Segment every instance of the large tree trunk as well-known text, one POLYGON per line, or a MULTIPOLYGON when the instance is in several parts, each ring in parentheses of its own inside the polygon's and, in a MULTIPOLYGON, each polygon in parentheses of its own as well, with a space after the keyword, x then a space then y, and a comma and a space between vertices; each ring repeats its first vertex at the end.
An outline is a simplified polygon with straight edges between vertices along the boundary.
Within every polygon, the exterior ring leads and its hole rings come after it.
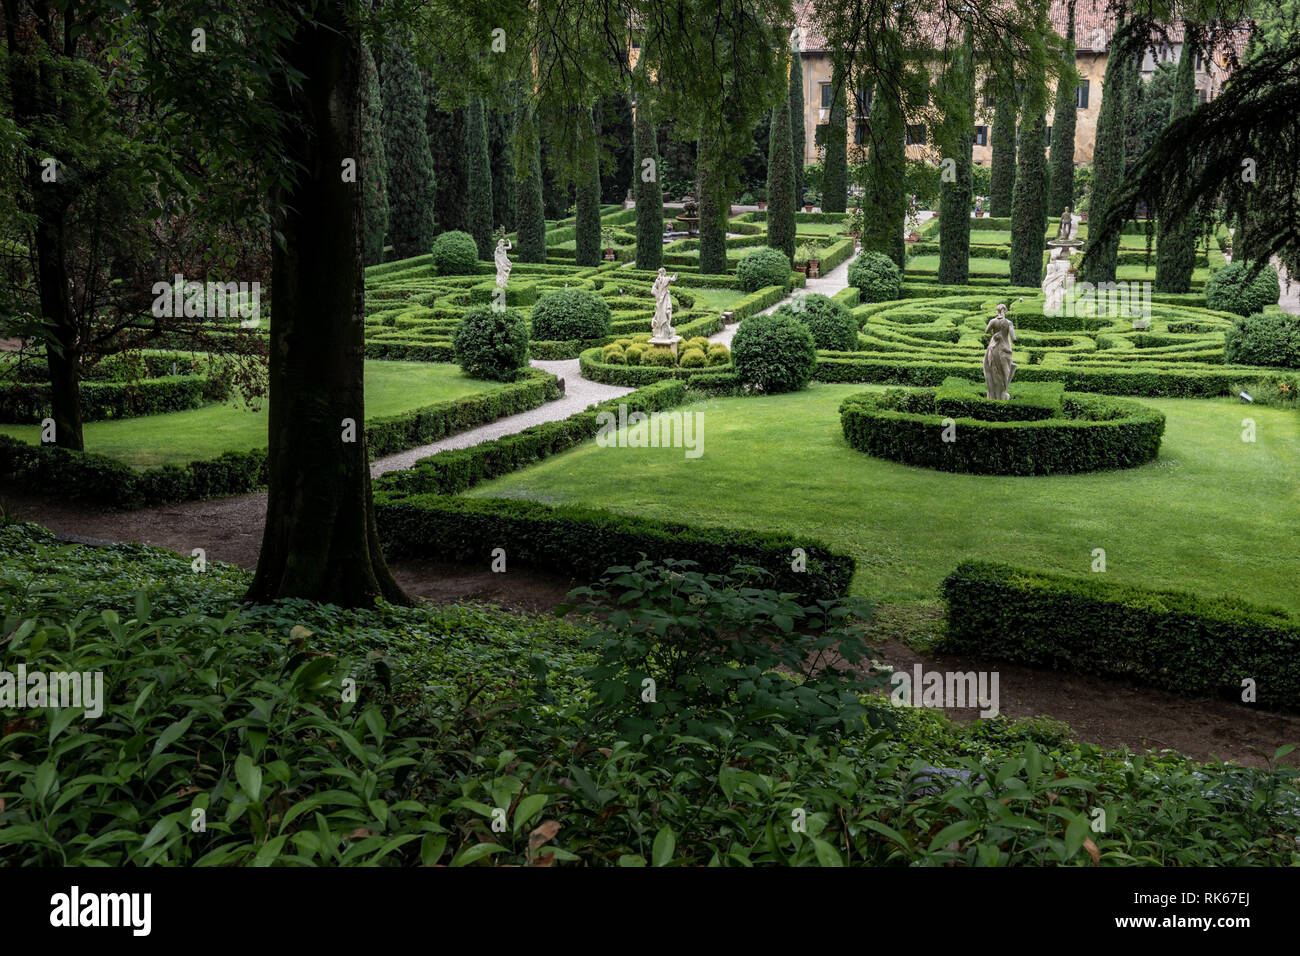
POLYGON ((269 499, 258 570, 246 598, 258 602, 294 596, 346 606, 371 605, 377 598, 407 602, 385 565, 375 527, 364 429, 363 352, 362 184, 342 181, 343 160, 360 158, 361 59, 359 25, 348 17, 349 0, 331 0, 316 7, 316 22, 299 22, 284 51, 288 64, 304 76, 297 90, 281 85, 276 96, 288 122, 279 151, 296 166, 292 182, 274 197, 281 242, 273 246, 268 441, 269 499), (353 423, 355 441, 345 441, 345 419, 353 423))

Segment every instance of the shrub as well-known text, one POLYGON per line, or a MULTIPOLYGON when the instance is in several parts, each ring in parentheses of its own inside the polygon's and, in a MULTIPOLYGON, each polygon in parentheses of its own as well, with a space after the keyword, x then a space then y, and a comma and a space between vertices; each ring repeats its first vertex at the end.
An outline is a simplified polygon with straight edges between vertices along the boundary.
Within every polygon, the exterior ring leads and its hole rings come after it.
POLYGON ((433 242, 431 253, 432 263, 440 275, 460 275, 476 273, 478 264, 478 250, 473 237, 464 231, 454 230, 439 234, 433 242))
POLYGON ((683 351, 680 358, 680 364, 682 368, 701 368, 706 366, 707 361, 705 352, 694 348, 683 351))
POLYGON ((789 315, 807 326, 818 349, 841 351, 853 351, 857 344, 858 324, 850 312, 839 303, 826 296, 818 294, 799 295, 794 304, 787 304, 780 307, 776 312, 789 315))
POLYGON ((1267 306, 1277 304, 1280 288, 1276 274, 1270 266, 1264 266, 1254 279, 1248 279, 1250 268, 1244 262, 1232 262, 1215 271, 1206 284, 1206 304, 1209 308, 1248 316, 1261 311, 1267 306))
POLYGON ((812 334, 805 325, 787 314, 776 313, 750 317, 741 324, 732 343, 732 358, 741 381, 769 394, 799 390, 809 381, 817 359, 812 334))
POLYGON ((602 361, 608 361, 610 356, 616 354, 623 355, 623 347, 616 343, 612 343, 602 348, 602 361))
POLYGON ((1300 317, 1284 313, 1254 314, 1237 320, 1225 335, 1225 362, 1230 363, 1300 369, 1300 317))
POLYGON ((626 355, 622 350, 616 349, 602 355, 603 361, 609 364, 620 365, 625 365, 629 363, 626 355))
POLYGON ((663 348, 652 348, 642 356, 642 364, 645 365, 659 367, 670 367, 677 364, 677 359, 669 349, 663 348))
POLYGON ((643 358, 646 348, 640 345, 632 345, 627 348, 625 354, 626 364, 633 366, 638 366, 642 364, 643 358))
POLYGON ((731 360, 730 350, 722 343, 717 343, 710 346, 706 354, 707 358, 707 365, 711 367, 729 364, 731 360))
POLYGON ((599 339, 610 335, 612 318, 608 303, 599 295, 583 289, 566 289, 548 293, 540 298, 532 313, 532 337, 536 340, 558 341, 599 339))
POLYGON ((848 268, 848 283, 859 290, 862 302, 867 303, 893 300, 899 298, 902 282, 900 270, 891 258, 879 252, 862 252, 848 268))
POLYGON ((941 587, 948 614, 948 645, 955 650, 976 651, 982 656, 1080 672, 1133 678, 1181 694, 1199 695, 1211 692, 1240 695, 1243 678, 1256 682, 1261 706, 1300 707, 1300 622, 1281 613, 1227 598, 1207 599, 1191 594, 1103 583, 1096 579, 1047 574, 981 562, 959 565, 941 587))
POLYGON ((508 381, 517 377, 519 370, 528 364, 528 339, 526 323, 522 315, 513 309, 496 310, 490 307, 482 306, 468 310, 455 332, 453 342, 457 362, 465 373, 475 378, 508 381))
POLYGON ((736 272, 740 287, 744 292, 751 293, 768 286, 786 286, 790 280, 791 266, 790 259, 780 250, 769 248, 758 248, 748 253, 739 260, 736 272))

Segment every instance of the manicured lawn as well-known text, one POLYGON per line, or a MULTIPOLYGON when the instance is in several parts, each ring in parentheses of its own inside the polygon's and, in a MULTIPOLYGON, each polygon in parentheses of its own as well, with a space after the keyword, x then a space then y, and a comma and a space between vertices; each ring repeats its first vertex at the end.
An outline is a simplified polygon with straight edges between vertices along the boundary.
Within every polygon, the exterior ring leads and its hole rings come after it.
POLYGON ((691 288, 688 290, 695 298, 694 310, 713 311, 720 311, 728 309, 736 302, 745 297, 746 293, 734 289, 691 288))
MULTIPOLYGON (((971 257, 969 261, 969 271, 971 276, 988 276, 1007 277, 1009 273, 1009 263, 1006 259, 971 257)), ((937 274, 939 263, 939 254, 913 256, 908 260, 906 273, 937 274)))
POLYGON ((847 227, 845 223, 830 223, 800 222, 796 224, 796 236, 839 237, 845 235, 847 227))
MULTIPOLYGON (((211 458, 226 451, 244 451, 266 446, 266 402, 260 402, 260 411, 233 406, 229 403, 161 415, 88 423, 83 427, 86 450, 109 455, 137 468, 145 468, 211 458)), ((499 383, 476 380, 465 376, 456 365, 444 363, 366 361, 366 414, 368 419, 383 417, 471 394, 501 387, 499 383)), ((0 432, 35 443, 39 441, 40 426, 0 425, 0 432)))
POLYGON ((703 414, 703 455, 687 460, 682 449, 598 447, 594 442, 472 490, 475 496, 525 497, 548 502, 570 502, 696 523, 803 533, 854 554, 860 564, 853 591, 884 602, 934 602, 939 581, 962 560, 979 558, 1062 572, 1089 574, 1095 548, 1105 548, 1108 580, 1236 597, 1300 612, 1294 530, 1300 526, 1300 486, 1294 471, 1300 456, 1300 416, 1296 411, 1254 407, 1223 400, 1142 400, 1166 413, 1168 424, 1159 460, 1143 468, 1072 476, 1021 478, 955 475, 873 459, 847 446, 836 413, 842 398, 863 389, 854 385, 817 385, 787 397, 715 399, 688 407, 703 414), (1256 421, 1256 443, 1241 441, 1244 417, 1256 421))

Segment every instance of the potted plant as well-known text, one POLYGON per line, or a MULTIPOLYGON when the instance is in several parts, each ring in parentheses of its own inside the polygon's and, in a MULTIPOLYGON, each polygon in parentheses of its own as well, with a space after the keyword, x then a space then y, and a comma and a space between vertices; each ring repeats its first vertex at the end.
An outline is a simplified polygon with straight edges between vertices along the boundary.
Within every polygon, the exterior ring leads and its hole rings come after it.
POLYGON ((756 201, 759 210, 765 210, 767 207, 767 194, 765 188, 759 188, 756 192, 756 201))
POLYGON ((803 210, 810 213, 813 212, 815 207, 820 200, 819 194, 811 190, 806 192, 803 210))
POLYGON ((859 239, 864 231, 865 222, 861 207, 853 206, 850 217, 847 223, 847 235, 851 238, 855 240, 859 239))
POLYGON ((601 232, 602 241, 604 245, 604 261, 614 261, 616 258, 616 252, 614 246, 614 235, 611 227, 602 227, 601 232))
POLYGON ((819 259, 820 247, 816 242, 807 242, 800 245, 796 250, 796 260, 804 263, 805 274, 809 278, 817 278, 820 274, 820 263, 819 259))

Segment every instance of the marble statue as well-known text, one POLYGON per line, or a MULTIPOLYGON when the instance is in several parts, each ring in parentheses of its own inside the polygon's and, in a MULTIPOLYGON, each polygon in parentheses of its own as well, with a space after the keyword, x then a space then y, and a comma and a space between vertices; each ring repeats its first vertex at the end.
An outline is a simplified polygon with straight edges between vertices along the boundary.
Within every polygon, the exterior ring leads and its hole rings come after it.
POLYGON ((1065 292, 1071 262, 1065 248, 1053 248, 1046 270, 1046 274, 1042 286, 1045 299, 1044 315, 1055 316, 1063 315, 1065 292))
POLYGON ((801 52, 802 42, 801 31, 799 27, 796 27, 791 30, 789 37, 789 42, 791 51, 796 53, 801 52))
POLYGON ((983 366, 987 398, 993 400, 1009 400, 1008 387, 1013 378, 1017 367, 1012 360, 1012 344, 1016 339, 1014 327, 1007 315, 1007 306, 999 303, 996 316, 989 321, 986 327, 986 333, 992 333, 986 350, 983 366))
POLYGON ((664 268, 660 267, 651 289, 655 299, 655 312, 652 321, 652 341, 675 341, 677 337, 672 325, 672 304, 669 285, 679 277, 676 273, 669 277, 664 268))
POLYGON ((1067 241, 1074 238, 1075 226, 1071 211, 1071 207, 1067 205, 1061 217, 1058 232, 1057 239, 1061 241, 1067 241))
POLYGON ((508 257, 507 252, 512 248, 512 244, 504 238, 499 240, 496 246, 494 257, 496 268, 496 287, 505 288, 512 268, 512 264, 508 257))

